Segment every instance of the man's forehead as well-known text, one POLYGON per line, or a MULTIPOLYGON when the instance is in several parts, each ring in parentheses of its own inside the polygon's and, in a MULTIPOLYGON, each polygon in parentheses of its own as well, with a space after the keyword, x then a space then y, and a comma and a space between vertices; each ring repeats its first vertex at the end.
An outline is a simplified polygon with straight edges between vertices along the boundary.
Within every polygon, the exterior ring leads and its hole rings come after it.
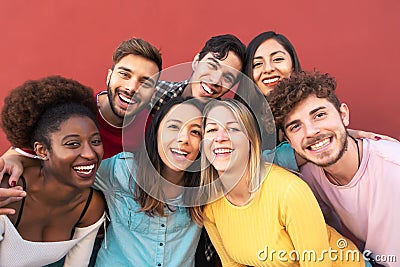
POLYGON ((225 55, 225 56, 220 59, 219 55, 221 54, 217 53, 210 52, 204 56, 203 61, 212 61, 221 65, 222 66, 227 66, 231 68, 237 67, 236 66, 235 62, 232 61, 233 56, 234 57, 242 64, 241 60, 240 59, 234 52, 230 51, 225 55))

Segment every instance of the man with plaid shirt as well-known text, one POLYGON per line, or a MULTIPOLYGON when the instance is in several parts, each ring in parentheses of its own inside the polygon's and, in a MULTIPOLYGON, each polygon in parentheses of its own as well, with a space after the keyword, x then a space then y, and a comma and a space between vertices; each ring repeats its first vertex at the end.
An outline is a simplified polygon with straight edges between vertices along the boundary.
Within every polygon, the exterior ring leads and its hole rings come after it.
POLYGON ((193 72, 191 76, 188 80, 177 82, 159 80, 156 87, 156 91, 152 101, 152 115, 165 103, 169 100, 178 96, 199 98, 206 97, 218 99, 226 93, 238 82, 245 56, 245 45, 236 37, 230 34, 215 36, 208 40, 202 49, 194 58, 192 65, 193 72))

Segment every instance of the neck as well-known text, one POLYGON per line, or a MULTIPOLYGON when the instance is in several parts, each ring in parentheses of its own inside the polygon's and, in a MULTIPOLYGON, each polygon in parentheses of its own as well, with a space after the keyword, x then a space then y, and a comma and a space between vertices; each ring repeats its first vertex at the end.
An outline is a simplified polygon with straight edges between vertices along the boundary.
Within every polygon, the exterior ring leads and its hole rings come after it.
POLYGON ((169 182, 162 182, 162 186, 164 193, 164 194, 167 199, 171 199, 175 198, 181 194, 182 190, 181 186, 184 186, 184 172, 182 171, 178 172, 174 171, 167 167, 165 167, 161 173, 161 175, 164 179, 168 181, 169 182))
POLYGON ((349 136, 347 137, 348 145, 347 149, 343 155, 336 163, 329 166, 323 168, 327 177, 331 183, 337 185, 341 186, 346 185, 351 182, 351 181, 357 172, 362 158, 362 141, 353 138, 349 136))
POLYGON ((50 174, 47 174, 43 168, 39 167, 32 167, 27 173, 27 192, 30 197, 35 200, 46 203, 50 206, 68 205, 81 196, 85 189, 73 187, 60 182, 55 177, 50 174))
POLYGON ((182 97, 184 98, 193 96, 192 93, 192 88, 190 80, 189 82, 184 89, 182 93, 182 97))
POLYGON ((115 127, 122 127, 123 123, 123 119, 117 116, 113 111, 111 107, 111 103, 110 103, 108 98, 108 94, 102 94, 98 96, 98 110, 100 114, 106 122, 115 127))
POLYGON ((231 190, 225 193, 225 196, 229 202, 236 206, 244 206, 249 203, 249 202, 252 198, 252 194, 249 190, 249 183, 248 185, 249 175, 247 167, 245 173, 236 184, 237 185, 232 185, 232 182, 236 182, 236 180, 235 180, 237 176, 224 173, 224 177, 222 182, 225 188, 228 190, 232 188, 231 190))

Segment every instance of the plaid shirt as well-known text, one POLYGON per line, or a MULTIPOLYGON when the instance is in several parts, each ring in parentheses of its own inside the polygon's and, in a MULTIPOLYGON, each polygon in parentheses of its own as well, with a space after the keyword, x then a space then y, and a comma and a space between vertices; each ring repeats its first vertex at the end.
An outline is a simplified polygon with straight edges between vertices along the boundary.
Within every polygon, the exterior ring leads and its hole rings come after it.
POLYGON ((176 97, 182 95, 183 92, 186 87, 189 83, 189 80, 187 80, 179 82, 174 82, 159 80, 156 86, 156 91, 151 101, 151 107, 152 105, 151 114, 153 115, 158 111, 163 104, 176 97))

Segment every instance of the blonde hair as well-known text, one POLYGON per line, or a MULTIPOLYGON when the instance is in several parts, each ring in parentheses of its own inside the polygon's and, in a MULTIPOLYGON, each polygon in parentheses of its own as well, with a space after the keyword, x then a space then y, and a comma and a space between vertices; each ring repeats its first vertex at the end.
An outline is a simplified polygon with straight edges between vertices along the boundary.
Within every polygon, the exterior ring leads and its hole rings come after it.
MULTIPOLYGON (((205 107, 203 113, 203 129, 204 127, 209 113, 214 107, 221 106, 228 108, 233 114, 241 127, 247 135, 250 145, 249 159, 248 164, 249 168, 247 169, 249 178, 248 184, 249 192, 254 192, 257 190, 263 179, 261 171, 264 164, 262 158, 262 143, 260 129, 256 119, 250 109, 242 103, 233 99, 225 99, 221 100, 211 100, 205 107)), ((200 184, 203 186, 207 186, 210 188, 205 193, 209 199, 215 194, 221 193, 222 187, 222 184, 216 180, 219 176, 216 169, 214 168, 206 157, 204 152, 201 156, 202 158, 201 163, 202 167, 200 184)))

